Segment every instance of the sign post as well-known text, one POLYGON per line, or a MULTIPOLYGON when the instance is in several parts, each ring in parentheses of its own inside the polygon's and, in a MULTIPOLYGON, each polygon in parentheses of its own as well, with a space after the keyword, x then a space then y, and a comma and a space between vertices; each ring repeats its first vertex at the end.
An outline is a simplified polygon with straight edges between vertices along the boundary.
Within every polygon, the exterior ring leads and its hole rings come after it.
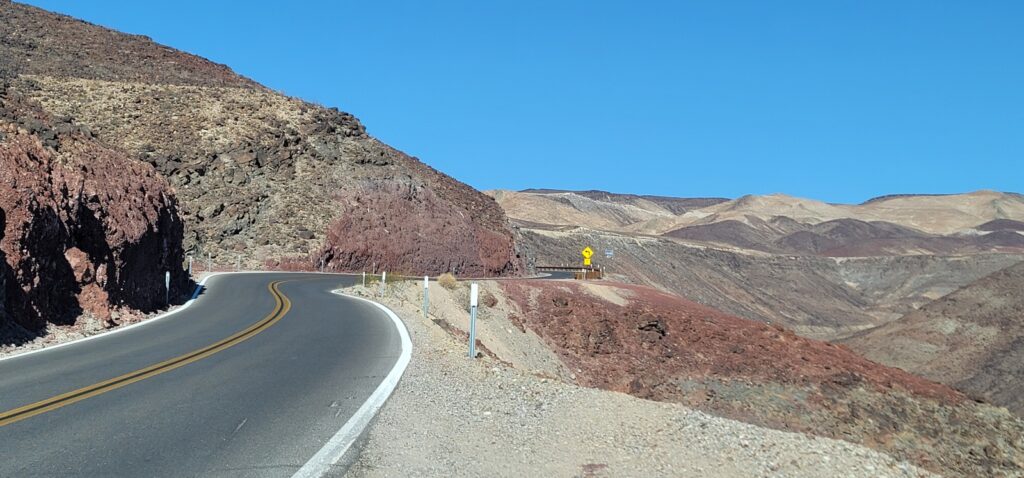
POLYGON ((472 360, 476 358, 476 351, 475 347, 476 335, 476 326, 478 303, 478 284, 472 282, 470 292, 470 313, 469 348, 469 356, 472 360))

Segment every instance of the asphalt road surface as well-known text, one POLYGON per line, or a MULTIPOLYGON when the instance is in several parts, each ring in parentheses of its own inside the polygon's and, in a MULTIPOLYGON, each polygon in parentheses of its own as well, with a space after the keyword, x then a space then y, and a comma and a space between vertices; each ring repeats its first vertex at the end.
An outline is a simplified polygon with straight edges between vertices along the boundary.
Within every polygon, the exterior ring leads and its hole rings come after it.
POLYGON ((335 295, 329 291, 358 280, 354 276, 262 273, 212 276, 197 301, 185 310, 141 326, 62 347, 0 361, 0 477, 61 476, 290 476, 312 457, 350 418, 391 370, 401 354, 401 337, 390 319, 372 304, 335 295))

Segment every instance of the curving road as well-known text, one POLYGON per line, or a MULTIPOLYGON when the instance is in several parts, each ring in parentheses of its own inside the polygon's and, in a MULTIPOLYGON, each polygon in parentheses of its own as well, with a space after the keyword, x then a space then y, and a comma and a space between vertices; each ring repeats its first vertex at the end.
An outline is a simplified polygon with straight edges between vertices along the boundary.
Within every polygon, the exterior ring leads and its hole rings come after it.
POLYGON ((184 310, 143 325, 64 346, 0 361, 0 476, 292 476, 343 427, 394 368, 402 352, 402 338, 394 323, 374 304, 333 294, 329 291, 354 282, 356 278, 340 275, 263 273, 212 276, 196 301, 184 310))

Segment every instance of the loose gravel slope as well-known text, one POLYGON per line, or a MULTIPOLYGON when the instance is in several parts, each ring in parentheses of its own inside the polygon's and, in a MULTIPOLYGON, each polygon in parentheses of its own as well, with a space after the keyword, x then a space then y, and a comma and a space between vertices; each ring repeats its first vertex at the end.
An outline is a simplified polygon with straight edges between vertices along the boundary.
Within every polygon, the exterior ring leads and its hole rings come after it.
MULTIPOLYGON (((709 415, 678 404, 648 401, 620 393, 580 387, 555 378, 559 374, 574 374, 546 361, 545 350, 521 350, 539 344, 509 322, 496 284, 486 283, 484 299, 480 322, 483 357, 473 362, 465 356, 465 285, 452 292, 435 286, 431 290, 432 315, 427 320, 421 315, 419 286, 393 285, 383 302, 396 311, 407 323, 414 345, 413 360, 400 385, 369 432, 361 455, 346 476, 355 477, 413 476, 475 477, 480 476, 551 476, 555 477, 640 476, 782 476, 797 477, 848 476, 852 477, 933 476, 918 468, 867 448, 840 441, 773 430, 709 415), (512 353, 517 367, 491 351, 504 348, 520 350, 512 353)), ((378 291, 356 288, 349 292, 371 296, 378 291)))

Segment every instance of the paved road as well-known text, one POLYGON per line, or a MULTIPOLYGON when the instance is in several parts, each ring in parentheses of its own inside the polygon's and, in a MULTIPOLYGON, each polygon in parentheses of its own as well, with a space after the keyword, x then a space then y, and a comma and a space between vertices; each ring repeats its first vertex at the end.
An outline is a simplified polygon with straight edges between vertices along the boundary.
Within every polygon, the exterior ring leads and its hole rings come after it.
POLYGON ((188 309, 146 325, 56 349, 0 361, 0 477, 65 476, 290 476, 338 431, 392 369, 401 352, 401 337, 392 322, 371 304, 330 294, 331 290, 356 280, 347 276, 267 273, 213 276, 196 302, 188 309))

